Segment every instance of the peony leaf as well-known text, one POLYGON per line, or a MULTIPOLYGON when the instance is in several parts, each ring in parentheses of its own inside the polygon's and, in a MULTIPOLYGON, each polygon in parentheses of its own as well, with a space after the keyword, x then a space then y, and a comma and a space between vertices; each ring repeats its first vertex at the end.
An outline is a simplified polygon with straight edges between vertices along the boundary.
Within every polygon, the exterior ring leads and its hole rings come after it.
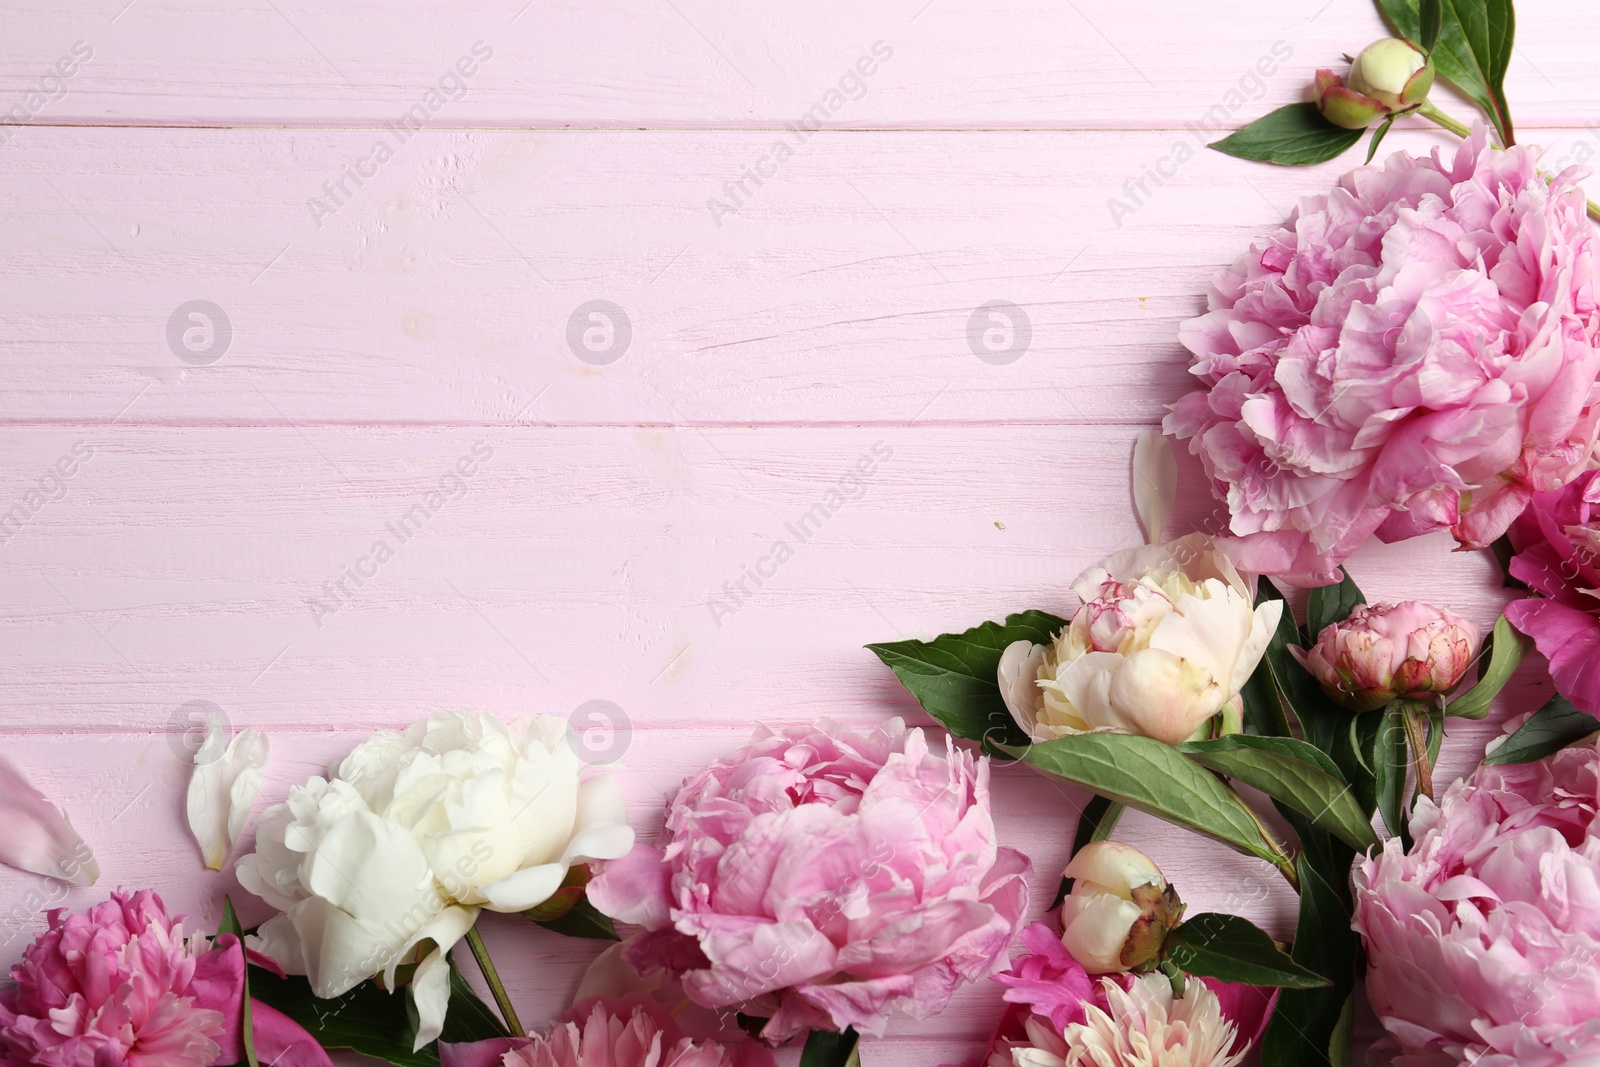
POLYGON ((1416 43, 1420 45, 1424 52, 1432 52, 1436 45, 1441 31, 1443 15, 1442 0, 1420 0, 1419 8, 1420 24, 1419 35, 1416 43))
MULTIPOLYGON (((1281 685, 1276 676, 1279 662, 1291 659, 1286 647, 1300 645, 1300 633, 1286 604, 1280 615, 1278 626, 1265 654, 1241 692, 1244 707, 1243 726, 1247 733, 1265 736, 1290 736, 1289 715, 1293 709, 1286 701, 1281 685)), ((1283 598, 1270 581, 1262 579, 1258 581, 1256 606, 1272 600, 1282 602, 1283 598)))
POLYGON ((1471 719, 1483 719, 1488 713, 1493 701, 1514 673, 1532 644, 1531 639, 1517 631, 1503 614, 1497 620, 1479 655, 1479 677, 1477 682, 1459 698, 1446 702, 1446 714, 1471 719))
POLYGON ((440 1067, 436 1044, 412 1052, 415 1024, 407 1018, 407 996, 379 989, 371 980, 338 997, 326 999, 315 997, 305 976, 282 977, 252 964, 247 970, 252 996, 297 1022, 325 1049, 344 1048, 402 1067, 440 1067))
POLYGON ((539 926, 567 936, 617 941, 621 940, 610 918, 596 909, 586 896, 581 898, 565 913, 554 919, 534 920, 539 926))
POLYGON ((1291 956, 1296 963, 1330 979, 1332 984, 1314 989, 1283 989, 1260 1047, 1262 1067, 1302 1067, 1329 1064, 1348 1067, 1349 1057, 1336 1058, 1347 1027, 1346 1009, 1354 987, 1359 941, 1350 926, 1349 906, 1304 854, 1296 863, 1301 887, 1300 909, 1291 956))
POLYGON ((1159 544, 1174 504, 1177 485, 1177 465, 1171 442, 1159 428, 1142 430, 1135 443, 1132 465, 1132 484, 1136 512, 1149 544, 1159 544))
POLYGON ((1277 861, 1252 813, 1230 788, 1169 745, 1146 737, 1107 733, 1087 733, 1034 744, 1015 752, 1023 761, 1047 773, 1082 786, 1125 806, 1159 817, 1270 862, 1277 861))
POLYGON ((1365 163, 1371 163, 1381 143, 1389 131, 1396 117, 1392 114, 1385 118, 1383 122, 1373 129, 1366 158, 1365 163))
POLYGON ((1483 763, 1493 765, 1516 764, 1536 761, 1591 736, 1600 729, 1600 720, 1576 708, 1563 697, 1554 696, 1525 723, 1485 756, 1483 763))
POLYGON ((809 1031, 799 1062, 800 1067, 860 1067, 859 1036, 853 1028, 847 1027, 843 1032, 820 1030, 809 1031))
POLYGON ((1166 958, 1186 973, 1257 986, 1308 989, 1330 986, 1332 982, 1296 962, 1278 948, 1269 935, 1244 918, 1228 914, 1202 913, 1186 920, 1168 935, 1165 950, 1166 958))
POLYGON ((62 811, 45 797, 22 768, 0 753, 0 862, 24 871, 64 880, 79 886, 92 886, 99 877, 99 867, 92 851, 74 829, 62 811))
POLYGON ((1279 108, 1209 146, 1226 154, 1253 160, 1289 165, 1310 165, 1333 159, 1355 144, 1364 131, 1344 129, 1326 121, 1314 103, 1296 103, 1279 108))
POLYGON ((1345 621, 1354 609, 1366 603, 1364 596, 1350 574, 1349 566, 1344 566, 1342 581, 1336 585, 1319 587, 1311 589, 1308 596, 1308 608, 1307 639, 1314 644, 1322 631, 1328 626, 1345 621))
POLYGON ((451 957, 449 964, 450 1004, 440 1042, 465 1043, 510 1036, 510 1032, 496 1013, 477 995, 451 957))
POLYGON ((1515 20, 1512 0, 1440 0, 1440 21, 1435 45, 1426 47, 1424 17, 1419 0, 1378 0, 1378 5, 1397 32, 1427 50, 1440 76, 1458 89, 1485 113, 1494 125, 1503 145, 1514 144, 1512 121, 1502 85, 1513 50, 1515 20))
POLYGON ((1297 739, 1233 735, 1212 740, 1177 744, 1176 749, 1208 769, 1249 785, 1308 817, 1314 823, 1359 850, 1379 843, 1366 813, 1331 758, 1313 746, 1297 739))
POLYGON ((1377 807, 1390 834, 1399 835, 1403 827, 1402 803, 1409 761, 1407 741, 1401 717, 1403 712, 1396 706, 1392 705, 1369 714, 1378 716, 1377 729, 1371 733, 1370 762, 1375 778, 1377 807))
POLYGON ((982 743, 984 750, 992 755, 1004 756, 1001 746, 1024 746, 1030 740, 1015 722, 1002 698, 997 678, 1000 659, 1006 647, 1019 639, 1047 645, 1066 624, 1066 620, 1041 611, 1029 611, 1008 616, 1003 624, 988 622, 959 634, 944 634, 930 641, 908 640, 868 645, 923 707, 957 737, 982 743))
MULTIPOLYGON (((1088 844, 1108 839, 1113 832, 1123 810, 1123 806, 1096 794, 1082 810, 1078 820, 1071 852, 1073 856, 1088 844)), ((1063 876, 1056 898, 1051 905, 1052 909, 1059 907, 1071 890, 1073 879, 1063 876)))
MULTIPOLYGON (((240 1036, 245 1058, 238 1067, 259 1067, 253 1031, 253 1020, 248 966, 246 966, 241 990, 240 1025, 240 1036)), ((240 940, 239 951, 243 952, 244 931, 238 919, 230 897, 225 894, 223 914, 215 937, 231 934, 240 940)))

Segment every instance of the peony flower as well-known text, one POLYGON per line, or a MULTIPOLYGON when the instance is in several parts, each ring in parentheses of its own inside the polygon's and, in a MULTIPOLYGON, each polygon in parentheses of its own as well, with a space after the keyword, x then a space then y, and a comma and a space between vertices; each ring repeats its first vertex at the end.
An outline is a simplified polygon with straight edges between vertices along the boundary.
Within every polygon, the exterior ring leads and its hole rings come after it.
POLYGON ((1424 701, 1453 689, 1477 656, 1478 634, 1473 624, 1451 613, 1412 600, 1396 605, 1357 606, 1345 621, 1324 627, 1314 645, 1306 650, 1290 645, 1290 651, 1334 701, 1356 712, 1372 711, 1400 697, 1424 701))
POLYGON ((417 1048, 439 1036, 448 1000, 447 952, 472 927, 480 909, 513 913, 534 907, 554 895, 574 863, 624 856, 633 843, 618 785, 609 775, 580 781, 581 762, 560 718, 529 716, 508 725, 492 715, 462 711, 435 714, 403 732, 382 731, 353 750, 328 780, 315 777, 261 817, 254 853, 237 861, 239 882, 282 912, 259 927, 259 946, 292 973, 306 974, 318 997, 338 996, 379 972, 392 984, 397 966, 415 961, 413 949, 431 941, 410 980, 419 1016, 417 1048))
POLYGON ((1071 892, 1063 899, 1061 909, 1062 943, 1091 975, 1127 972, 1158 960, 1169 929, 1177 924, 1184 908, 1158 868, 1142 851, 1117 841, 1100 841, 1087 844, 1072 857, 1063 875, 1074 880, 1071 892))
POLYGON ((1599 359, 1593 244, 1578 167, 1551 178, 1537 172, 1538 149, 1489 147, 1481 125, 1448 162, 1400 154, 1345 175, 1330 194, 1303 199, 1287 225, 1215 278, 1206 314, 1183 325, 1179 337, 1195 356, 1191 371, 1204 385, 1179 401, 1163 423, 1167 432, 1189 441, 1229 508, 1241 566, 1314 586, 1337 580, 1336 567, 1371 534, 1391 542, 1448 528, 1463 546, 1484 547, 1503 533, 1535 493, 1558 488, 1584 471, 1595 453, 1599 359))
POLYGON ((1600 568, 1596 564, 1600 538, 1600 472, 1589 472, 1559 491, 1536 494, 1530 506, 1509 530, 1514 553, 1509 565, 1510 574, 1541 596, 1512 602, 1504 612, 1511 623, 1534 640, 1537 648, 1549 661, 1551 676, 1559 692, 1579 709, 1593 715, 1600 714, 1600 568))
POLYGON ((662 847, 637 846, 627 859, 606 865, 590 886, 590 899, 602 912, 648 930, 629 948, 628 961, 641 975, 660 967, 677 976, 690 999, 707 1008, 731 1007, 768 1020, 760 1033, 774 1043, 813 1028, 883 1034, 890 1012, 899 1009, 921 1019, 944 1009, 957 985, 989 974, 1000 961, 1027 900, 1028 860, 1013 850, 998 847, 988 796, 989 761, 947 743, 943 756, 930 751, 923 734, 897 718, 877 727, 851 728, 825 722, 776 734, 759 727, 750 745, 686 782, 668 808, 662 847))
POLYGON ((994 977, 1008 987, 1004 998, 1010 1005, 991 1037, 984 1067, 1231 1067, 1241 1061, 1268 1026, 1278 991, 1191 976, 1182 999, 1172 997, 1171 982, 1163 975, 1106 977, 1094 982, 1043 923, 1025 928, 1020 939, 1027 951, 1013 962, 1010 970, 994 977))
POLYGON ((1356 865, 1354 925, 1365 941, 1368 963, 1367 992, 1376 1013, 1403 1052, 1397 1067, 1415 1067, 1436 1062, 1472 1063, 1478 1067, 1550 1067, 1600 1058, 1600 828, 1596 822, 1600 761, 1593 746, 1578 746, 1531 764, 1480 767, 1469 779, 1454 783, 1438 804, 1420 797, 1410 825, 1416 843, 1408 853, 1395 838, 1378 854, 1356 865))
POLYGON ((1049 647, 1017 641, 1004 650, 998 673, 1003 698, 1019 726, 1036 742, 1094 730, 1138 734, 1174 744, 1189 738, 1233 702, 1255 668, 1277 626, 1283 606, 1279 600, 1253 607, 1254 581, 1241 575, 1226 555, 1198 533, 1175 542, 1121 551, 1077 577, 1072 588, 1085 603, 1049 647))
POLYGON ((711 1041, 695 1041, 682 1035, 669 1014, 649 998, 635 997, 624 1000, 593 999, 576 1005, 544 1035, 536 1035, 528 1045, 504 1053, 501 1067, 773 1067, 775 1062, 770 1052, 756 1042, 744 1041, 729 1048, 711 1041))
POLYGON ((1317 70, 1314 85, 1314 99, 1323 116, 1336 125, 1349 129, 1364 129, 1379 119, 1417 109, 1425 101, 1434 81, 1435 70, 1426 54, 1404 39, 1385 38, 1368 45, 1352 62, 1347 85, 1331 70, 1317 70))
MULTIPOLYGON (((58 909, 48 913, 48 929, 25 950, 23 962, 10 970, 14 988, 0 990, 0 1065, 7 1067, 208 1067, 239 1062, 244 1058, 240 1020, 244 979, 244 957, 237 938, 225 934, 209 949, 202 935, 186 936, 182 919, 170 920, 161 899, 151 890, 121 893, 77 916, 58 909)), ((326 1053, 296 1023, 260 1002, 252 1002, 255 1044, 260 1060, 286 1067, 332 1067, 326 1053)))

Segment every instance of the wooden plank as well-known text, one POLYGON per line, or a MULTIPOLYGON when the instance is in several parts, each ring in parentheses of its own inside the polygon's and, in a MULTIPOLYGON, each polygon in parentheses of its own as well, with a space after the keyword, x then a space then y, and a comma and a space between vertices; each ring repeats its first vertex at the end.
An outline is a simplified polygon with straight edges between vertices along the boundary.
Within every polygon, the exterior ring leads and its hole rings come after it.
MULTIPOLYGON (((810 113, 836 127, 1174 128, 1206 117, 1236 125, 1278 104, 1305 98, 1315 68, 1332 67, 1386 31, 1367 0, 1300 0, 1274 5, 1228 0, 1160 15, 1137 5, 1036 0, 901 0, 860 6, 843 0, 748 7, 725 0, 673 0, 655 5, 606 0, 484 0, 445 7, 422 0, 320 4, 299 0, 213 5, 200 0, 120 0, 48 4, 12 4, 0 53, 0 111, 21 108, 11 121, 86 124, 382 126, 422 103, 427 123, 446 126, 581 127, 703 126, 779 128, 810 113), (79 41, 94 54, 59 82, 46 80, 79 41)), ((1558 0, 1523 0, 1508 90, 1522 124, 1584 125, 1600 116, 1600 89, 1589 75, 1594 42, 1558 0)))

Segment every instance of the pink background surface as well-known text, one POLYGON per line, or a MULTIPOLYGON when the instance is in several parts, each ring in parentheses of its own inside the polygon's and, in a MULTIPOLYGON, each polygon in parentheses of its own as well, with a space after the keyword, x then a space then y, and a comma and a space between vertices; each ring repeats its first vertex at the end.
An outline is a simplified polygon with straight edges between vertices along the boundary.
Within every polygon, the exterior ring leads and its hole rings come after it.
MULTIPOLYGON (((461 705, 512 716, 609 699, 632 721, 621 761, 638 828, 649 834, 681 776, 744 742, 753 724, 922 714, 862 644, 949 631, 1031 606, 1069 614, 1074 574, 1137 537, 1127 483, 1130 444, 1187 386, 1176 324, 1201 310, 1207 277, 1358 157, 1308 171, 1267 168, 1202 150, 1186 123, 1244 121, 1303 94, 1313 71, 1383 32, 1366 0, 1128 4, 979 0, 743 5, 718 0, 481 0, 467 3, 150 0, 4 4, 0 104, 27 114, 0 142, 0 511, 19 503, 75 445, 93 455, 0 549, 0 741, 68 812, 100 857, 102 885, 80 891, 0 868, 0 966, 14 961, 50 906, 85 906, 116 886, 151 886, 210 926, 228 892, 250 923, 266 913, 228 874, 206 873, 181 821, 187 769, 174 752, 181 705, 203 699, 272 737, 266 805, 376 729, 461 705), (336 611, 317 618, 313 602, 478 441, 493 457, 336 611), (619 360, 593 366, 568 349, 568 316, 594 298, 625 308, 633 340, 619 360), (977 359, 966 336, 973 309, 999 299, 1026 309, 1032 343, 1005 366, 977 359), (167 337, 174 309, 199 298, 224 309, 232 341, 206 366, 180 360, 167 337), (877 445, 893 454, 803 546, 785 531, 877 445), (880 41, 892 53, 810 138, 787 131, 880 41), (493 52, 413 136, 389 129, 479 43, 493 52), (725 589, 783 538, 796 553, 729 612, 725 589), (78 41, 93 51, 54 100, 28 96, 78 41), (772 170, 779 140, 793 152, 734 205, 726 189, 749 166, 772 170), (323 187, 356 166, 369 174, 335 205, 323 187)), ((1509 87, 1523 141, 1548 145, 1553 166, 1600 154, 1592 41, 1553 0, 1524 0, 1509 87)), ((1196 910, 1237 909, 1286 935, 1294 901, 1267 866, 1135 815, 1120 835, 1152 851, 1196 910)), ((1437 537, 1360 552, 1353 571, 1374 599, 1431 598, 1489 625, 1502 602, 1490 561, 1437 537)), ((494 916, 485 931, 527 1022, 541 1024, 564 1007, 597 946, 494 916)), ((1036 914, 1050 900, 1082 795, 1014 768, 995 774, 1001 837, 1036 860, 1036 914)), ((998 1009, 998 987, 985 983, 927 1022, 897 1021, 868 1063, 935 1064, 977 1053, 998 1009)), ((1470 768, 1506 713, 1534 708, 1547 688, 1532 664, 1485 723, 1452 725, 1440 779, 1470 768)), ((1178 522, 1218 522, 1208 493, 1187 465, 1178 522)), ((1400 127, 1386 147, 1425 150, 1449 137, 1400 127)))

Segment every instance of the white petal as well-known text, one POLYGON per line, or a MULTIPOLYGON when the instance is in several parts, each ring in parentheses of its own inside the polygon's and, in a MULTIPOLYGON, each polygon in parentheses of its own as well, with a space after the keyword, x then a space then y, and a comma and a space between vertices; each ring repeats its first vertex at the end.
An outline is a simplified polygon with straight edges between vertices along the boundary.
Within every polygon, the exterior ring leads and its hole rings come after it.
POLYGON ((1079 881, 1090 882, 1110 888, 1122 897, 1131 899, 1131 890, 1146 885, 1165 885, 1163 874, 1154 862, 1143 852, 1125 843, 1107 840, 1087 844, 1075 854, 1064 870, 1064 876, 1079 881))
POLYGON ((1177 467, 1170 440, 1158 429, 1147 429, 1138 436, 1133 453, 1133 492, 1137 514, 1150 544, 1159 544, 1172 509, 1177 487, 1177 467))
POLYGON ((1138 906, 1129 901, 1108 893, 1086 896, 1069 895, 1063 902, 1061 917, 1064 929, 1061 942, 1089 974, 1117 973, 1125 970, 1120 961, 1121 952, 1131 929, 1142 913, 1138 906))
POLYGON ((1124 657, 1116 652, 1088 652, 1072 661, 1059 671, 1055 681, 1051 687, 1057 689, 1090 728, 1130 729, 1128 725, 1116 711, 1111 700, 1111 688, 1124 657))
POLYGON ((402 826, 367 812, 348 812, 329 828, 301 866, 305 889, 355 917, 376 922, 419 913, 419 907, 431 915, 439 906, 433 875, 419 844, 402 826))
POLYGON ((0 754, 0 862, 19 869, 85 886, 93 885, 99 876, 98 864, 88 846, 72 827, 64 814, 40 792, 20 767, 0 754))
POLYGON ((560 886, 568 871, 568 865, 564 863, 551 863, 521 870, 502 880, 480 887, 478 891, 484 899, 486 909, 499 912, 516 912, 526 910, 546 901, 560 886))
POLYGON ((1037 682, 1040 666, 1047 651, 1047 646, 1033 644, 1025 639, 1011 643, 1004 651, 997 670, 997 681, 1006 707, 1019 727, 1030 736, 1034 735, 1040 694, 1037 682))
MULTIPOLYGON (((1278 628, 1284 606, 1282 600, 1271 600, 1257 606, 1254 611, 1252 629, 1236 660, 1230 687, 1234 693, 1239 692, 1248 681, 1278 628)), ((1294 646, 1289 645, 1291 653, 1300 651, 1294 646)))
POLYGON ((634 831, 625 823, 604 820, 594 822, 580 830, 572 839, 563 855, 561 863, 568 866, 593 860, 609 860, 621 858, 631 851, 635 838, 634 831))
POLYGON ((603 821, 627 824, 626 806, 618 777, 611 774, 599 774, 581 784, 578 791, 575 825, 579 830, 593 822, 603 821))
POLYGON ((1248 601, 1216 579, 1208 579, 1203 588, 1210 596, 1184 594, 1177 599, 1173 611, 1162 617, 1148 639, 1148 647, 1163 649, 1205 670, 1220 684, 1225 685, 1231 680, 1242 649, 1251 637, 1254 615, 1248 601))
POLYGON ((243 730, 224 746, 225 730, 220 722, 211 722, 205 742, 197 752, 188 790, 187 811, 189 826, 208 868, 219 871, 231 853, 259 793, 269 752, 267 737, 256 730, 243 730))
POLYGON ((418 1051, 425 1045, 437 1039, 442 1032, 450 997, 448 964, 444 952, 435 950, 423 959, 414 973, 407 990, 417 1011, 418 1025, 413 1051, 418 1051))
POLYGON ((1217 711, 1226 696, 1221 685, 1204 669, 1163 649, 1145 648, 1124 658, 1112 681, 1109 695, 1115 721, 1107 724, 1170 744, 1181 743, 1217 711))

